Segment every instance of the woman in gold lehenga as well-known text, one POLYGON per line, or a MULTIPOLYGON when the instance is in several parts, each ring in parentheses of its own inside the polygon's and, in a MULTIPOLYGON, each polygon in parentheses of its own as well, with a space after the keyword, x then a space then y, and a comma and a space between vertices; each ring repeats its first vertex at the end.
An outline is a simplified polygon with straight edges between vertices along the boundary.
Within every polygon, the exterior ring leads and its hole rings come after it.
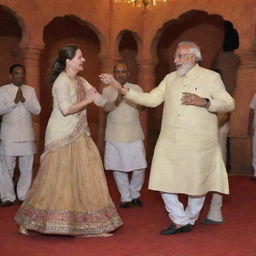
POLYGON ((24 202, 16 214, 15 219, 20 226, 19 232, 28 236, 28 230, 31 230, 47 234, 74 235, 79 235, 87 237, 94 236, 110 236, 109 232, 113 231, 122 224, 122 222, 110 197, 104 173, 100 156, 96 147, 90 136, 87 120, 86 107, 92 102, 99 106, 103 106, 106 102, 87 81, 76 74, 83 69, 83 64, 85 60, 80 49, 74 45, 67 45, 60 50, 59 55, 52 68, 51 75, 53 83, 52 89, 53 101, 53 109, 47 126, 45 142, 45 149, 41 159, 41 164, 38 173, 28 194, 24 202))

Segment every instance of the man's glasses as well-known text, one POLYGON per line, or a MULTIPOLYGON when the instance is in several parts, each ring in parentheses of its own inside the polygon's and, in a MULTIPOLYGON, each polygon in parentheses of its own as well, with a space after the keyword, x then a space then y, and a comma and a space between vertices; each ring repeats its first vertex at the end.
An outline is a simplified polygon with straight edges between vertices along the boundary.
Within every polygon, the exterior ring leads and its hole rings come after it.
POLYGON ((188 55, 192 55, 189 53, 185 53, 187 54, 180 54, 174 55, 174 59, 179 58, 177 59, 181 59, 188 55))

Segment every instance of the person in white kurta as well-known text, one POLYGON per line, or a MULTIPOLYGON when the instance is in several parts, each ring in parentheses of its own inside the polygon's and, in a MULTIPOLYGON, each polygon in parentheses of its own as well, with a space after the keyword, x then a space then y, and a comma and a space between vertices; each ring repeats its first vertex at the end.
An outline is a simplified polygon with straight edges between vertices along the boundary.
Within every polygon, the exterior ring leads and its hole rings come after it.
MULTIPOLYGON (((219 224, 223 223, 222 207, 223 203, 223 197, 221 194, 213 192, 212 196, 210 206, 207 216, 202 222, 204 224, 219 224)), ((218 119, 219 129, 218 136, 222 154, 223 160, 226 167, 227 164, 227 139, 229 128, 229 124, 228 122, 230 117, 229 113, 221 113, 219 114, 218 115, 218 119)))
POLYGON ((253 176, 250 178, 254 181, 256 181, 256 131, 255 133, 256 129, 256 94, 255 94, 252 99, 249 106, 250 107, 249 120, 249 127, 248 132, 252 137, 252 160, 253 172, 253 176))
POLYGON ((10 76, 12 83, 4 86, 0 87, 0 115, 2 115, 1 131, 0 136, 1 141, 0 148, 0 156, 2 168, 3 186, 1 196, 2 206, 7 206, 12 204, 16 200, 16 196, 13 181, 13 176, 17 157, 19 160, 20 175, 17 186, 17 198, 23 202, 30 187, 32 179, 32 170, 34 155, 36 151, 35 142, 35 137, 32 125, 32 115, 38 115, 41 110, 34 88, 23 84, 25 76, 25 70, 24 65, 16 64, 10 67, 10 76))
POLYGON ((123 88, 115 81, 111 75, 103 74, 101 78, 103 82, 113 85, 124 94, 126 99, 134 101, 135 103, 150 107, 155 107, 164 102, 161 130, 155 149, 151 169, 149 184, 149 189, 153 190, 160 191, 170 218, 173 223, 170 227, 159 232, 164 235, 169 235, 184 232, 189 232, 197 219, 204 202, 206 192, 213 191, 228 194, 229 190, 227 175, 218 140, 218 129, 217 112, 231 112, 234 108, 234 100, 225 89, 219 74, 210 70, 201 67, 197 64, 202 59, 199 47, 194 42, 181 42, 176 49, 174 61, 177 71, 169 74, 164 78, 160 85, 148 93, 140 93, 123 88), (188 194, 188 204, 185 210, 183 205, 178 199, 178 193, 188 194))
MULTIPOLYGON (((1 160, 0 162, 0 198, 1 200, 1 195, 3 194, 2 190, 3 192, 3 170, 2 172, 1 160)), ((0 134, 1 132, 1 126, 0 128, 0 134)), ((1 118, 0 121, 1 123, 1 118)))
POLYGON ((1 160, 0 162, 0 197, 1 199, 1 195, 3 194, 2 190, 3 192, 3 173, 1 164, 1 160))
MULTIPOLYGON (((106 146, 105 147, 105 157, 104 159, 105 169, 113 171, 114 178, 121 196, 120 208, 128 208, 133 205, 141 207, 142 203, 140 199, 141 193, 140 194, 144 181, 146 164, 145 152, 143 142, 144 136, 140 122, 139 111, 142 107, 124 99, 118 91, 109 85, 108 87, 104 88, 102 94, 108 101, 104 108, 107 113, 108 111, 105 135, 106 146), (129 180, 128 172, 132 172, 131 179, 129 180)), ((125 88, 128 88, 139 92, 143 92, 140 86, 127 82, 129 74, 126 64, 120 63, 114 66, 113 71, 115 79, 125 88)))

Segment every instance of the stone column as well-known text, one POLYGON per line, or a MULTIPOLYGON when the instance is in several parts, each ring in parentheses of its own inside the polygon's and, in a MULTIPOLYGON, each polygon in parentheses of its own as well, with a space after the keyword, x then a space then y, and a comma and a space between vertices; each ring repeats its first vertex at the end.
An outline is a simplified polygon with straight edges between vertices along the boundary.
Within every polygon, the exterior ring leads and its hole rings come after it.
POLYGON ((98 56, 101 62, 101 72, 104 73, 110 73, 112 74, 113 67, 117 62, 121 60, 121 57, 116 56, 112 55, 99 54, 99 56, 98 56))
POLYGON ((248 133, 248 128, 249 106, 251 100, 253 96, 256 92, 255 90, 256 78, 256 51, 237 51, 236 53, 240 59, 240 66, 237 72, 237 84, 236 89, 234 95, 236 106, 235 111, 231 114, 230 131, 230 141, 231 163, 231 172, 236 173, 248 173, 252 171, 251 164, 251 139, 248 133))
MULTIPOLYGON (((99 120, 98 131, 97 142, 96 142, 100 152, 103 156, 104 150, 104 141, 105 135, 106 117, 106 113, 102 110, 100 108, 99 115, 99 120)), ((112 75, 112 71, 114 64, 121 59, 113 55, 109 55, 101 54, 98 56, 101 62, 101 73, 111 73, 112 75)), ((105 85, 102 83, 100 83, 99 87, 99 91, 101 92, 105 85)))
POLYGON ((157 62, 150 59, 146 59, 142 60, 137 60, 138 68, 138 82, 140 86, 142 86, 145 92, 148 92, 155 87, 155 74, 154 72, 156 63, 157 62))
MULTIPOLYGON (((26 69, 26 84, 33 87, 35 90, 40 103, 40 83, 39 66, 40 56, 41 52, 44 47, 44 45, 27 44, 23 44, 19 47, 21 47, 24 60, 24 64, 26 69)), ((41 147, 40 147, 42 143, 40 135, 40 115, 38 116, 33 116, 33 125, 35 133, 36 139, 37 153, 35 159, 35 166, 38 167, 39 165, 39 157, 41 153, 41 147)))
MULTIPOLYGON (((138 68, 138 84, 143 88, 144 92, 148 92, 152 90, 156 85, 155 84, 155 75, 154 71, 155 69, 156 61, 155 61, 151 59, 139 59, 137 60, 138 68)), ((150 142, 149 144, 151 134, 148 134, 148 125, 149 127, 148 118, 148 111, 146 108, 141 114, 141 121, 145 137, 145 146, 146 152, 150 151, 149 155, 151 155, 151 154, 153 150, 154 149, 150 148, 150 142)))

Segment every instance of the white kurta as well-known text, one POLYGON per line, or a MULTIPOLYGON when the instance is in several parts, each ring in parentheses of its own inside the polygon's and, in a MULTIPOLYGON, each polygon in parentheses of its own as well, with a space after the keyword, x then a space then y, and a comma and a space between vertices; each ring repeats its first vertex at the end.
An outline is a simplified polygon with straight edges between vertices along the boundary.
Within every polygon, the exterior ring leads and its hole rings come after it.
MULTIPOLYGON (((134 103, 129 102, 125 99, 123 99, 118 106, 113 110, 108 113, 107 120, 105 135, 105 139, 106 143, 104 161, 105 169, 125 172, 129 172, 135 170, 141 169, 145 169, 147 166, 144 147, 143 141, 144 137, 143 131, 140 122, 140 117, 139 112, 134 103)), ((102 94, 109 102, 113 102, 117 99, 118 95, 117 91, 110 86, 104 88, 102 94)), ((138 85, 129 83, 125 83, 123 88, 129 88, 135 91, 139 92, 143 92, 142 88, 138 85)))
POLYGON ((231 96, 227 93, 219 75, 214 72, 200 67, 196 65, 184 76, 178 76, 175 71, 166 76, 159 86, 154 89, 149 93, 138 93, 131 90, 127 93, 126 98, 132 100, 136 103, 150 107, 155 107, 164 102, 161 130, 154 152, 149 183, 149 189, 170 193, 182 193, 192 195, 202 195, 210 191, 217 191, 223 193, 229 193, 227 174, 222 157, 218 139, 218 129, 216 112, 228 112, 234 110, 234 102, 231 96), (210 98, 211 104, 208 109, 200 107, 183 105, 181 103, 183 92, 194 93, 204 98, 210 98))
POLYGON ((37 115, 40 113, 41 109, 40 105, 36 96, 35 91, 32 87, 26 85, 22 85, 21 88, 26 101, 23 103, 14 104, 14 100, 17 93, 18 87, 12 84, 10 84, 0 87, 0 115, 2 115, 2 121, 1 128, 0 137, 2 141, 0 147, 0 153, 9 156, 21 156, 25 155, 34 154, 36 150, 34 141, 35 137, 32 125, 32 121, 31 116, 33 114, 37 115))
POLYGON ((110 142, 106 141, 104 160, 105 169, 108 170, 128 172, 135 170, 141 169, 145 169, 147 166, 143 141, 136 141, 128 143, 129 142, 110 142))
MULTIPOLYGON (((107 121, 105 135, 105 141, 118 142, 132 142, 138 140, 144 140, 144 136, 142 128, 140 122, 140 115, 138 110, 134 104, 126 99, 123 99, 117 107, 108 113, 107 117, 107 121)), ((102 96, 106 98, 108 102, 115 102, 118 96, 117 90, 109 86, 104 88, 102 92, 102 96)), ((139 85, 129 83, 125 83, 123 88, 128 88, 133 90, 137 92, 144 92, 139 85)))
POLYGON ((25 85, 21 85, 22 92, 26 100, 24 103, 19 102, 18 104, 15 104, 14 101, 17 93, 18 87, 12 84, 9 84, 4 86, 0 87, 0 115, 2 115, 1 131, 0 135, 0 139, 5 141, 12 142, 27 142, 34 141, 35 137, 32 124, 32 114, 37 115, 40 113, 41 109, 40 105, 36 96, 35 91, 32 87, 25 85))
POLYGON ((8 156, 22 156, 34 154, 36 153, 36 148, 35 143, 34 141, 28 142, 10 142, 2 140, 0 144, 0 154, 2 154, 8 156))
POLYGON ((40 105, 36 96, 35 91, 32 87, 22 84, 21 89, 25 99, 24 103, 20 102, 15 105, 14 100, 17 94, 18 87, 13 84, 8 84, 0 88, 0 115, 2 115, 2 120, 0 136, 1 140, 0 148, 0 152, 2 168, 3 174, 2 172, 3 185, 1 195, 2 201, 14 201, 16 197, 13 181, 13 175, 17 157, 19 157, 19 162, 20 176, 17 185, 17 195, 20 200, 24 200, 27 192, 31 184, 32 178, 32 170, 34 154, 36 150, 35 143, 35 137, 32 124, 32 114, 36 115, 40 113, 41 109, 40 105))

